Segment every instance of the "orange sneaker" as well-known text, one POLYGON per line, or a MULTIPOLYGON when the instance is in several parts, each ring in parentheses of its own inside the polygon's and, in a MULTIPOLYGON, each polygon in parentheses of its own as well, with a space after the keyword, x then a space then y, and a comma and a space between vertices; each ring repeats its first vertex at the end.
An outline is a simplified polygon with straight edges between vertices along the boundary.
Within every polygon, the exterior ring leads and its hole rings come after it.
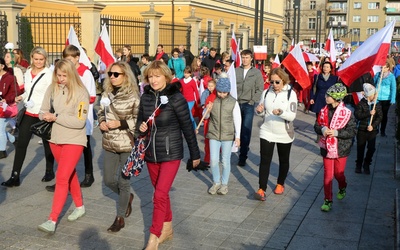
POLYGON ((277 184, 275 189, 274 192, 275 194, 280 195, 284 193, 284 186, 279 184, 277 184))
POLYGON ((254 195, 254 198, 258 200, 264 201, 266 200, 265 193, 263 190, 263 189, 260 188, 254 195))

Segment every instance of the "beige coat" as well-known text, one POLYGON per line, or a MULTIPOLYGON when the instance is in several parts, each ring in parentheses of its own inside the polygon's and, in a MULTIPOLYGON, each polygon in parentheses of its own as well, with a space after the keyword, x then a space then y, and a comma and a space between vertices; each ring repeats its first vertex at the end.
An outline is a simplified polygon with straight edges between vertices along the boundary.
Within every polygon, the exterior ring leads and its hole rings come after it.
POLYGON ((101 106, 101 107, 98 113, 98 119, 99 123, 104 121, 117 120, 123 120, 127 121, 128 129, 122 129, 124 130, 116 129, 107 131, 103 133, 103 137, 102 142, 103 148, 108 151, 118 153, 127 152, 131 152, 132 148, 130 138, 128 134, 128 130, 133 136, 134 132, 139 108, 140 96, 132 91, 129 93, 123 93, 119 90, 116 95, 103 93, 102 98, 108 97, 112 103, 107 107, 101 106), (113 110, 110 106, 113 105, 113 110))
MULTIPOLYGON (((59 85, 59 91, 53 95, 53 102, 54 112, 57 116, 57 118, 53 125, 50 142, 57 144, 70 144, 87 146, 86 128, 85 128, 89 104, 89 95, 86 89, 87 88, 77 91, 76 102, 71 101, 67 104, 66 102, 68 94, 68 88, 63 85, 59 85)), ((52 86, 50 85, 45 94, 40 111, 39 118, 42 119, 42 112, 50 112, 50 101, 53 90, 52 86)))

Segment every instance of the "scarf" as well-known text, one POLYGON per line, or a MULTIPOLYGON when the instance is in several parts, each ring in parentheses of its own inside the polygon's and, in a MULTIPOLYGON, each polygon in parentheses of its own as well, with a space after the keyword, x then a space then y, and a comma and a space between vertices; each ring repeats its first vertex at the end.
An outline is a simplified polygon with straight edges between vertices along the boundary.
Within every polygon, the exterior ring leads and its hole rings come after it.
MULTIPOLYGON (((332 117, 330 124, 329 123, 329 119, 328 114, 329 110, 328 105, 321 109, 318 119, 318 124, 323 127, 327 127, 327 128, 336 130, 341 129, 346 126, 350 119, 351 115, 351 111, 345 107, 344 103, 340 102, 335 111, 332 117)), ((335 136, 330 137, 326 137, 322 136, 318 144, 322 148, 327 150, 326 158, 338 158, 338 140, 335 136)))

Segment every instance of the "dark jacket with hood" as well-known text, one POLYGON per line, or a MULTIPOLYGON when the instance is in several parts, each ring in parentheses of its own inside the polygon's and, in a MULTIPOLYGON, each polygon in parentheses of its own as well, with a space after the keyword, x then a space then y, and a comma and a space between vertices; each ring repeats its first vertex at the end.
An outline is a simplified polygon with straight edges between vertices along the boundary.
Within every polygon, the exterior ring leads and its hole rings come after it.
POLYGON ((145 154, 145 160, 149 162, 165 162, 175 160, 181 160, 183 157, 183 140, 182 133, 186 140, 190 154, 190 158, 194 160, 200 159, 200 153, 194 129, 190 119, 189 110, 185 99, 175 84, 168 84, 162 91, 154 91, 150 85, 146 86, 139 105, 139 113, 137 119, 135 137, 147 135, 145 146, 149 145, 145 154), (152 123, 148 122, 149 130, 144 133, 139 132, 140 123, 147 121, 160 103, 160 96, 168 96, 168 103, 160 105, 160 110, 152 123))

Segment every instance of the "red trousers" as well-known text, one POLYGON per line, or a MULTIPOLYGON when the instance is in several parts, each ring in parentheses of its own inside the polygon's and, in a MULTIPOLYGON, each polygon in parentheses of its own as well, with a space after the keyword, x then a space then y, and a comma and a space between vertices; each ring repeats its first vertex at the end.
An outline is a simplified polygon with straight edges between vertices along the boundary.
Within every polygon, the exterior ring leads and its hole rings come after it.
POLYGON ((169 192, 179 168, 180 164, 180 160, 174 160, 174 161, 155 163, 147 162, 147 165, 151 181, 154 188, 153 205, 153 213, 152 224, 150 228, 150 232, 160 238, 162 228, 164 222, 172 222, 172 213, 169 192))
POLYGON ((347 160, 347 157, 336 158, 332 159, 323 157, 324 171, 324 191, 325 199, 332 201, 332 182, 334 177, 338 182, 338 184, 339 188, 343 188, 347 187, 346 178, 344 174, 345 169, 347 160))
POLYGON ((204 119, 204 124, 203 128, 204 134, 204 154, 205 152, 204 158, 204 162, 210 163, 210 154, 209 139, 206 137, 209 129, 209 119, 204 119))
POLYGON ((50 143, 50 147, 53 155, 58 164, 58 168, 56 174, 56 186, 53 198, 52 210, 48 219, 57 222, 59 216, 65 204, 68 195, 68 191, 70 192, 73 201, 76 207, 79 207, 83 205, 83 201, 81 192, 80 185, 77 174, 75 168, 82 154, 83 150, 83 146, 79 145, 61 144, 56 144, 50 143))

